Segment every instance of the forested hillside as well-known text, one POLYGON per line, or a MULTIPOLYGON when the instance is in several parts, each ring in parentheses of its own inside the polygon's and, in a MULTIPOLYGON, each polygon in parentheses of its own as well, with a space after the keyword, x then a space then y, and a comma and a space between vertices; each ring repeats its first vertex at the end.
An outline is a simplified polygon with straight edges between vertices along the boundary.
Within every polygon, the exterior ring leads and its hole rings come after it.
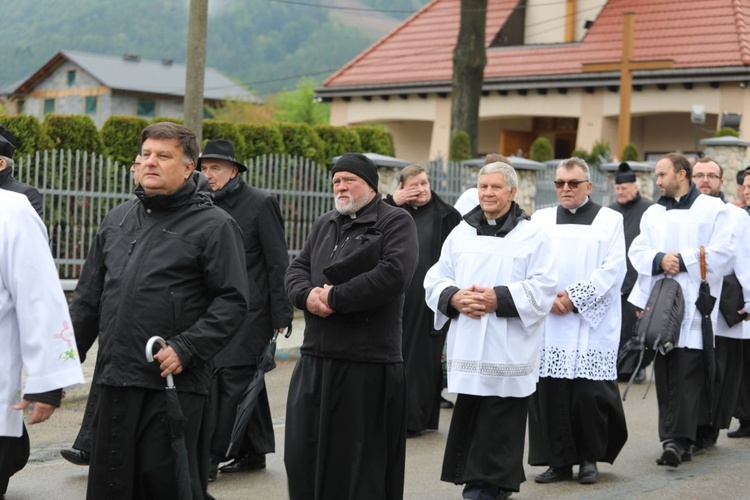
MULTIPOLYGON (((207 64, 217 68, 261 94, 293 88, 302 77, 311 77, 321 81, 413 12, 425 4, 428 0, 209 0, 207 64)), ((65 0, 15 0, 4 7, 3 21, 0 25, 0 88, 23 78, 36 70, 58 51, 66 49, 119 55, 128 52, 150 59, 171 58, 178 62, 185 62, 189 0, 65 0)))

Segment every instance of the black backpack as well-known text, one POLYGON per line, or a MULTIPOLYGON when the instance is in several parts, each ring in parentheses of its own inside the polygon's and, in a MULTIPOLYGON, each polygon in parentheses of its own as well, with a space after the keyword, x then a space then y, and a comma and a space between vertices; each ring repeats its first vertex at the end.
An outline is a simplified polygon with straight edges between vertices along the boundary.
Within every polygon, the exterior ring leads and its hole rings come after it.
POLYGON ((643 340, 645 348, 654 350, 664 355, 673 349, 677 344, 679 340, 681 325, 684 314, 684 305, 683 292, 679 283, 674 279, 667 277, 656 282, 650 294, 640 322, 638 334, 643 340))

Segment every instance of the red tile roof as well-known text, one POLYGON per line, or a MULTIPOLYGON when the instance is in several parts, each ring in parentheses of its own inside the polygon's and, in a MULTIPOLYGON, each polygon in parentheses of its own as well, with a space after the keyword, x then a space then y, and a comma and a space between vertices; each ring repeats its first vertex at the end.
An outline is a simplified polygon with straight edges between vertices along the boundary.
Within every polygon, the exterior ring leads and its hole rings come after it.
MULTIPOLYGON (((581 42, 565 44, 505 47, 488 49, 484 80, 549 75, 569 75, 582 74, 582 63, 615 62, 621 59, 624 12, 635 12, 635 30, 633 60, 671 59, 676 69, 750 66, 750 7, 746 0, 609 0, 581 42)), ((452 55, 459 28, 460 0, 433 0, 395 29, 327 79, 323 84, 327 89, 347 87, 370 87, 450 82, 452 73, 452 55)), ((488 0, 486 46, 490 44, 517 4, 517 0, 488 0)))

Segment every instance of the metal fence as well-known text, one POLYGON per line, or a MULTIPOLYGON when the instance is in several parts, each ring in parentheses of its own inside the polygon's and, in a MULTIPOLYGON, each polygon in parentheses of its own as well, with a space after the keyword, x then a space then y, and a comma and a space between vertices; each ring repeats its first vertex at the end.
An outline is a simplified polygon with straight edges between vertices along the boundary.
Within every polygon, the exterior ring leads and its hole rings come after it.
MULTIPOLYGON (((17 159, 15 177, 21 181, 37 187, 43 195, 45 212, 44 219, 47 226, 51 249, 59 270, 61 279, 77 279, 84 261, 100 223, 108 211, 132 197, 133 182, 128 164, 122 165, 102 156, 78 151, 44 151, 17 159)), ((245 162, 249 170, 242 175, 245 181, 254 186, 269 191, 277 197, 285 224, 288 251, 291 259, 300 252, 316 218, 334 207, 329 170, 308 159, 283 155, 264 155, 245 162)), ((478 169, 465 167, 455 162, 432 161, 426 165, 432 181, 432 188, 448 203, 453 204, 465 189, 476 186, 478 169)), ((553 183, 557 163, 537 173, 536 209, 557 205, 557 199, 553 183)), ((611 204, 613 189, 604 173, 592 166, 591 174, 594 185, 591 199, 603 205, 611 204)))

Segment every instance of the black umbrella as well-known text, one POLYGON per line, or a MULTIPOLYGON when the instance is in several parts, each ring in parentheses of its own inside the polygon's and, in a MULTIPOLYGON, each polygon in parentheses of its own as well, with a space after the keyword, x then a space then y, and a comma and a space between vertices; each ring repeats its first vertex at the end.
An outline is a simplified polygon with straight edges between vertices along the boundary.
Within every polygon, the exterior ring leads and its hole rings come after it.
MULTIPOLYGON (((167 376, 166 397, 166 407, 171 440, 171 447, 175 462, 175 478, 178 490, 178 499, 193 500, 193 493, 191 489, 191 482, 187 452, 183 429, 185 420, 174 384, 172 374, 167 376)), ((154 361, 153 354, 154 343, 158 344, 164 349, 168 346, 161 336, 154 336, 149 339, 146 345, 145 354, 148 362, 154 361)))
POLYGON ((716 368, 714 353, 714 339, 713 326, 711 320, 711 315, 717 300, 710 292, 710 287, 706 279, 706 271, 705 250, 703 246, 700 247, 700 260, 701 280, 696 306, 701 315, 704 366, 705 388, 708 406, 709 420, 713 420, 712 410, 713 404, 713 387, 715 378, 716 368))
MULTIPOLYGON (((238 452, 239 444, 243 441, 250 418, 256 406, 259 395, 265 384, 264 374, 276 368, 275 359, 276 343, 279 331, 275 328, 273 337, 263 351, 258 357, 257 362, 257 369, 250 382, 240 399, 237 405, 236 415, 226 456, 230 458, 240 458, 238 452)), ((287 329, 286 338, 291 334, 291 325, 287 329)))

